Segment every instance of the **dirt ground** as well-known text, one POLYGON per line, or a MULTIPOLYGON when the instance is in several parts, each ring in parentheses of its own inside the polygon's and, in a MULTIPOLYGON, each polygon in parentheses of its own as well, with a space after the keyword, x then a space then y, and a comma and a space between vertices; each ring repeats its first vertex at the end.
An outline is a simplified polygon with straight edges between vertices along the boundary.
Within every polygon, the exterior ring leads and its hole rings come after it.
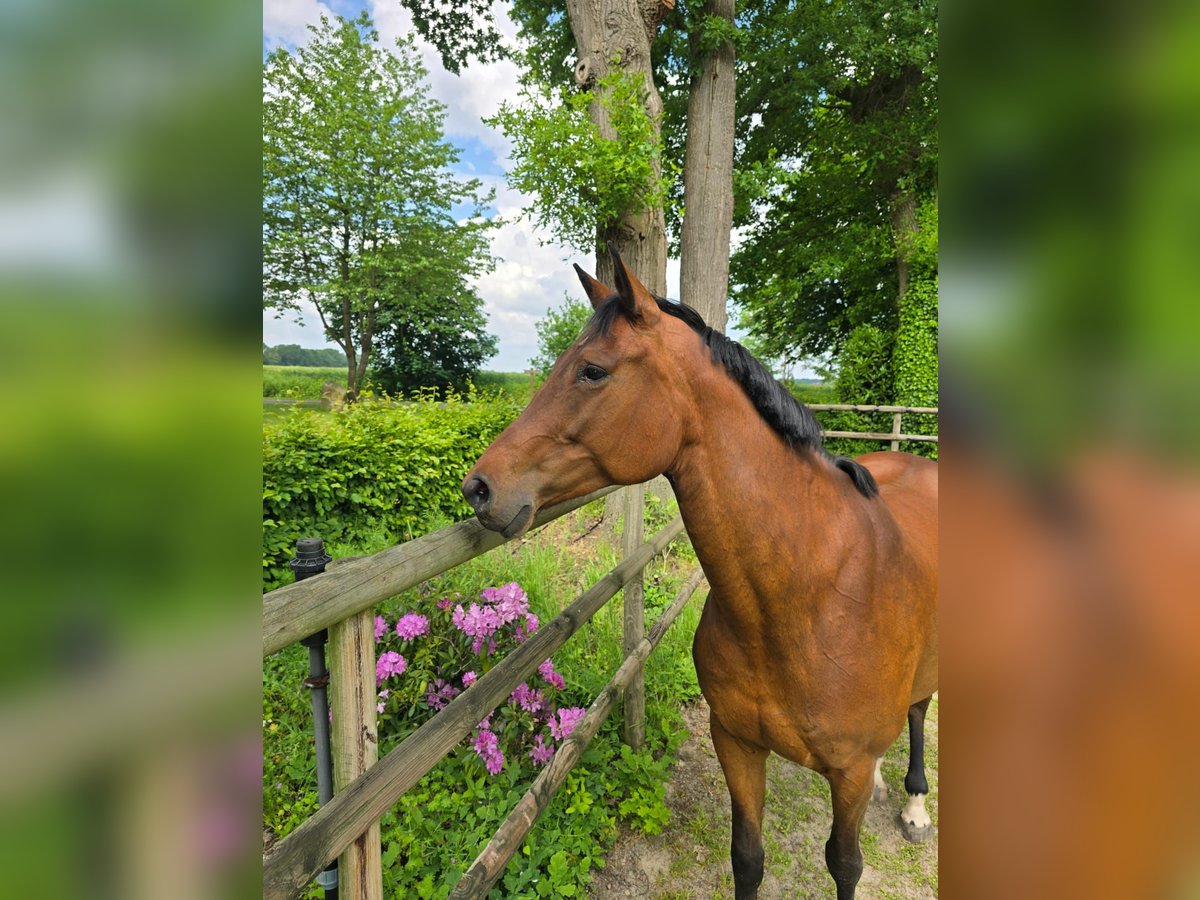
MULTIPOLYGON (((708 706, 701 700, 683 711, 691 737, 683 744, 665 792, 673 817, 663 834, 650 837, 623 830, 605 868, 597 872, 589 896, 595 900, 678 900, 734 897, 729 855, 730 818, 728 793, 708 732, 708 706)), ((765 876, 758 895, 763 900, 836 897, 834 885, 825 868, 823 850, 831 822, 828 786, 823 777, 772 754, 768 763, 768 780, 764 826, 765 876)), ((866 866, 856 895, 863 900, 937 897, 938 749, 936 696, 928 711, 926 727, 926 759, 930 793, 927 806, 934 824, 933 836, 920 846, 907 843, 896 820, 906 798, 902 782, 907 766, 907 728, 885 757, 883 773, 890 790, 886 801, 871 804, 860 838, 866 866)))

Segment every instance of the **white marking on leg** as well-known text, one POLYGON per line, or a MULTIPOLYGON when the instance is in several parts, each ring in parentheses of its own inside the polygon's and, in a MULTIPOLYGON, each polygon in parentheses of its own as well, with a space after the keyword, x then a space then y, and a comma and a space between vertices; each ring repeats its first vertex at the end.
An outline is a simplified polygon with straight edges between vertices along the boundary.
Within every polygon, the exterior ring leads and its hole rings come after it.
POLYGON ((925 806, 926 794, 914 794, 909 796, 908 801, 901 815, 903 820, 916 829, 923 829, 931 825, 931 820, 925 806))
POLYGON ((882 766, 883 758, 881 757, 876 760, 874 771, 874 780, 873 799, 877 800, 881 800, 887 797, 888 793, 888 787, 882 776, 882 766))

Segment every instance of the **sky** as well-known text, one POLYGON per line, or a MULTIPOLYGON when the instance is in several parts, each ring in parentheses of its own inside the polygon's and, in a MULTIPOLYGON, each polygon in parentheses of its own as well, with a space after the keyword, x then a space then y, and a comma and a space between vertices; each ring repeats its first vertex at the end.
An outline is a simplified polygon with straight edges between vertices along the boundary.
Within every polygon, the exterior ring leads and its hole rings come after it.
MULTIPOLYGON (((504 223, 493 233, 492 252, 498 258, 495 270, 480 277, 476 285, 488 316, 490 332, 499 338, 498 353, 483 366, 494 371, 523 371, 537 351, 536 321, 562 302, 565 294, 584 298, 571 263, 593 271, 594 259, 553 241, 550 235, 519 217, 528 199, 508 186, 503 176, 509 163, 510 143, 502 133, 483 124, 481 119, 495 114, 504 100, 517 100, 518 68, 509 61, 483 65, 474 61, 457 76, 445 70, 432 46, 417 37, 417 46, 428 72, 432 96, 446 106, 445 138, 463 151, 455 171, 481 179, 485 189, 495 188, 494 207, 504 223)), ((412 34, 411 17, 397 0, 322 3, 317 0, 263 0, 263 49, 294 46, 307 40, 306 24, 318 22, 322 13, 355 16, 364 8, 371 14, 383 46, 393 47, 397 36, 412 34)), ((263 339, 268 345, 291 344, 314 348, 332 346, 324 339, 316 312, 310 308, 299 325, 293 312, 277 319, 273 311, 264 311, 263 339)), ((507 3, 493 3, 497 25, 506 37, 515 42, 516 28, 507 17, 507 3)), ((667 272, 668 297, 679 297, 679 261, 669 260, 667 272)))

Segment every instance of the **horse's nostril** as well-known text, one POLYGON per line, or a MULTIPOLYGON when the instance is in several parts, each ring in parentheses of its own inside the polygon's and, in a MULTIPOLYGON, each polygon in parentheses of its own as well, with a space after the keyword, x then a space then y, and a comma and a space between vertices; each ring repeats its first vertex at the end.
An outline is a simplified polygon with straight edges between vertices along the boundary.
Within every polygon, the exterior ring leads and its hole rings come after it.
POLYGON ((478 512, 487 507, 490 500, 490 488, 486 480, 478 475, 471 478, 464 484, 463 489, 464 496, 473 509, 478 512))

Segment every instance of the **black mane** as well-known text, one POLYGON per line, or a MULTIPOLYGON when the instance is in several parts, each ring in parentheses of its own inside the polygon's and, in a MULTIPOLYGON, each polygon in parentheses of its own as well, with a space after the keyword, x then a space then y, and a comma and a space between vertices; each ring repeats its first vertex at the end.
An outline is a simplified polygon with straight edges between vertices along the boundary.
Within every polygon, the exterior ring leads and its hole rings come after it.
MULTIPOLYGON (((709 349, 713 361, 723 366, 729 375, 741 385, 757 411, 794 448, 811 450, 830 460, 851 478, 859 492, 869 498, 878 495, 877 484, 869 471, 849 457, 832 455, 824 448, 820 425, 810 410, 794 398, 748 350, 706 324, 700 314, 691 307, 654 296, 661 311, 682 321, 698 334, 709 349)), ((584 330, 582 340, 587 341, 593 337, 607 335, 621 311, 615 294, 597 308, 584 330)))

